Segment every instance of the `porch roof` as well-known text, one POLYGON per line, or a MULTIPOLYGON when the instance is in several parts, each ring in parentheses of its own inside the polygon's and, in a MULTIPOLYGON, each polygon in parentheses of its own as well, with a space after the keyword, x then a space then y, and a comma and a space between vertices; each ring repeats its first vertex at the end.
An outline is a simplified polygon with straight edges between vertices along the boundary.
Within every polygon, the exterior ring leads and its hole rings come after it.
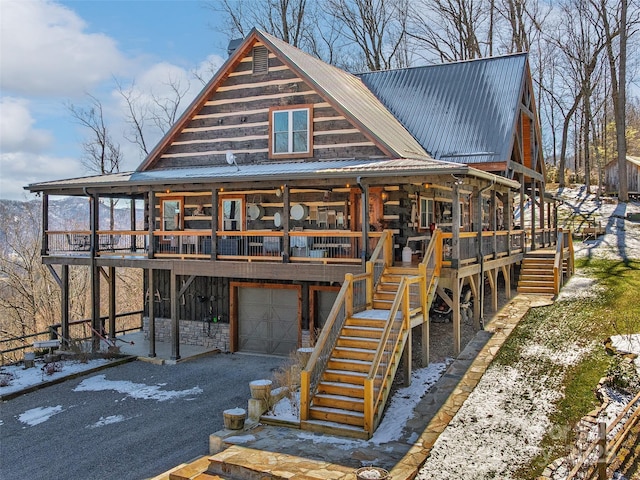
POLYGON ((393 183, 393 177, 416 177, 442 175, 469 176, 493 182, 511 188, 518 188, 520 183, 476 169, 466 165, 427 159, 341 159, 343 160, 276 162, 266 164, 210 166, 129 172, 67 179, 30 184, 24 188, 30 191, 65 195, 84 194, 84 189, 101 190, 109 193, 141 191, 139 187, 156 185, 185 184, 201 185, 202 184, 256 182, 285 182, 295 180, 334 179, 352 179, 359 176, 365 179, 386 179, 388 183, 393 183))

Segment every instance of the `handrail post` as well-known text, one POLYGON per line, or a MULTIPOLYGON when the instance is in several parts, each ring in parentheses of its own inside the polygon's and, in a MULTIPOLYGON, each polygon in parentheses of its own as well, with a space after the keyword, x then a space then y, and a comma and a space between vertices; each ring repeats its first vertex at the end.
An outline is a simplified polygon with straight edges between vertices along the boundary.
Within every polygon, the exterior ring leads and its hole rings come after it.
POLYGON ((369 261, 366 264, 366 304, 368 309, 373 307, 373 292, 374 284, 373 286, 374 272, 374 267, 373 262, 369 261))
POLYGON ((309 411, 310 389, 310 377, 309 379, 310 372, 303 370, 300 373, 300 420, 304 421, 308 420, 309 411))
POLYGON ((345 281, 348 286, 345 297, 345 314, 347 318, 351 317, 353 314, 353 274, 347 273, 345 276, 345 281))
POLYGON ((373 404, 374 396, 373 379, 367 378, 364 382, 364 429, 370 436, 373 432, 373 416, 374 418, 373 409, 374 405, 373 404))

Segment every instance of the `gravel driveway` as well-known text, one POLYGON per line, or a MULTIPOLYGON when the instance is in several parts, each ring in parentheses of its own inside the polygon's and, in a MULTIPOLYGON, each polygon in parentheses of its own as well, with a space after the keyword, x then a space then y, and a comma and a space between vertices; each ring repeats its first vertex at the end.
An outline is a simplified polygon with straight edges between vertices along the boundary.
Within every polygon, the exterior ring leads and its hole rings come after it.
POLYGON ((125 364, 45 388, 2 403, 0 407, 0 477, 8 479, 27 478, 32 480, 57 478, 71 480, 127 479, 138 480, 154 476, 195 457, 208 453, 208 435, 223 427, 222 411, 229 408, 246 407, 250 395, 248 383, 253 380, 272 377, 272 371, 285 362, 282 358, 236 354, 219 354, 173 365, 160 366, 138 361, 125 364))

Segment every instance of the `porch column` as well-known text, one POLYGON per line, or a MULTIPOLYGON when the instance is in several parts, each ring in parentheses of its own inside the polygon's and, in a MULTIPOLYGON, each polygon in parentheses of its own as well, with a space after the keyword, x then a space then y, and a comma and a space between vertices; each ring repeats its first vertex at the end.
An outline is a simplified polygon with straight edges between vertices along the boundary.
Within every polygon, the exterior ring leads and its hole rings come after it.
POLYGON ((480 329, 481 323, 481 319, 483 315, 484 283, 484 258, 482 234, 482 194, 478 187, 473 187, 472 197, 476 200, 474 210, 474 226, 477 236, 477 260, 479 267, 479 272, 477 276, 476 297, 476 301, 474 301, 474 326, 476 329, 480 329))
MULTIPOLYGON (((545 228, 545 209, 544 188, 544 184, 541 180, 539 183, 540 195, 539 193, 540 207, 540 220, 539 222, 540 228, 545 228)), ((545 247, 546 242, 546 238, 547 232, 543 236, 542 247, 545 247)))
MULTIPOLYGON (((512 211, 512 207, 513 199, 511 190, 506 191, 506 202, 503 202, 503 220, 505 223, 505 228, 507 232, 507 253, 509 257, 511 254, 511 231, 513 227, 512 211)), ((505 197, 503 195, 503 200, 505 197)))
POLYGON ((114 339, 116 338, 116 267, 109 267, 109 338, 114 339))
POLYGON ((176 360, 180 359, 179 325, 178 314, 178 301, 177 280, 177 276, 172 268, 170 272, 170 286, 171 308, 171 335, 172 349, 171 360, 176 360))
POLYGON ((460 282, 459 278, 460 254, 460 220, 461 216, 459 186, 456 182, 453 187, 452 194, 452 252, 451 267, 453 271, 452 285, 453 305, 452 317, 454 340, 454 353, 457 357, 461 350, 461 326, 460 303, 460 282))
POLYGON ((212 203, 211 226, 211 260, 215 260, 217 257, 217 239, 218 217, 219 213, 218 204, 218 190, 214 188, 211 192, 212 203))
MULTIPOLYGON (((524 207, 525 201, 524 202, 525 192, 524 175, 521 180, 520 187, 519 209, 520 211, 520 228, 523 232, 525 230, 524 223, 524 207)), ((522 247, 524 248, 525 247, 524 242, 523 243, 522 247)))
POLYGON ((91 286, 92 308, 91 322, 92 332, 92 352, 98 351, 100 347, 101 324, 100 311, 101 313, 100 296, 100 270, 96 263, 96 257, 98 248, 98 237, 97 233, 99 226, 99 198, 97 194, 90 196, 90 224, 91 232, 90 236, 91 286))
POLYGON ((361 259, 363 264, 368 260, 370 254, 369 249, 368 235, 370 226, 369 221, 369 186, 365 184, 360 184, 361 190, 361 213, 362 219, 361 223, 362 233, 361 259))
POLYGON ((289 233, 290 229, 290 192, 289 185, 285 183, 283 194, 283 216, 282 221, 283 231, 282 260, 285 264, 289 262, 290 252, 290 247, 289 249, 290 241, 289 233))
POLYGON ((148 194, 148 210, 147 214, 148 222, 148 258, 150 259, 154 258, 154 254, 155 244, 154 240, 155 220, 155 192, 151 189, 148 194))
POLYGON ((69 310, 70 312, 69 303, 69 266, 64 263, 61 267, 61 332, 63 349, 69 348, 69 341, 70 337, 69 326, 69 310))
POLYGON ((49 228, 49 198, 48 194, 43 194, 42 203, 42 232, 41 251, 41 255, 44 256, 48 254, 48 236, 47 232, 49 228))
POLYGON ((531 211, 530 209, 531 215, 531 250, 536 250, 536 241, 535 237, 536 225, 536 181, 532 177, 531 184, 531 211))
POLYGON ((155 332, 155 308, 154 279, 154 270, 150 267, 147 271, 148 295, 148 317, 149 339, 149 352, 148 356, 152 358, 156 356, 155 343, 156 343, 155 332))
POLYGON ((495 188, 492 188, 490 194, 490 227, 493 232, 492 242, 492 246, 493 258, 496 259, 497 257, 497 237, 496 233, 497 227, 497 203, 496 192, 495 188))
MULTIPOLYGON (((130 228, 131 232, 136 231, 137 222, 136 215, 136 201, 134 197, 130 201, 130 228)), ((130 252, 137 252, 137 236, 132 234, 130 238, 130 252)))

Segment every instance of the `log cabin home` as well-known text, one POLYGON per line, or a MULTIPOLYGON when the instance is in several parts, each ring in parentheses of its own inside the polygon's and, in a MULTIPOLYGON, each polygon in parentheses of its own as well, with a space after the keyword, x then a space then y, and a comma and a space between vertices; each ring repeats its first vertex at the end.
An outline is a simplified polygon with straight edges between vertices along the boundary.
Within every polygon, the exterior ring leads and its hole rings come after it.
POLYGON ((546 197, 540 133, 526 54, 354 75, 321 61, 261 31, 253 30, 238 46, 182 116, 134 172, 30 184, 26 188, 43 196, 42 261, 58 268, 62 295, 62 339, 69 338, 69 265, 84 265, 92 271, 92 327, 99 331, 101 276, 107 279, 109 294, 107 333, 114 336, 117 300, 113 279, 118 268, 143 268, 146 295, 144 328, 150 339, 149 356, 154 356, 157 337, 170 340, 173 359, 180 359, 180 345, 192 343, 233 351, 285 355, 303 346, 316 346, 301 379, 301 424, 310 429, 340 428, 347 435, 368 438, 379 422, 394 374, 410 354, 411 331, 421 329, 423 362, 429 355, 429 306, 437 293, 453 308, 452 340, 455 353, 460 353, 460 298, 463 287, 472 291, 474 325, 481 329, 485 282, 490 288, 492 309, 497 310, 497 288, 506 288, 507 297, 526 258, 537 252, 550 252, 550 284, 540 286, 541 273, 533 273, 534 281, 521 278, 519 289, 556 294, 570 259, 570 236, 555 227, 555 210, 546 197), (84 196, 91 200, 89 231, 53 231, 48 228, 49 196, 84 196), (131 200, 131 231, 101 231, 97 203, 108 198, 131 200), (136 229, 136 204, 144 206, 144 229, 136 229))

